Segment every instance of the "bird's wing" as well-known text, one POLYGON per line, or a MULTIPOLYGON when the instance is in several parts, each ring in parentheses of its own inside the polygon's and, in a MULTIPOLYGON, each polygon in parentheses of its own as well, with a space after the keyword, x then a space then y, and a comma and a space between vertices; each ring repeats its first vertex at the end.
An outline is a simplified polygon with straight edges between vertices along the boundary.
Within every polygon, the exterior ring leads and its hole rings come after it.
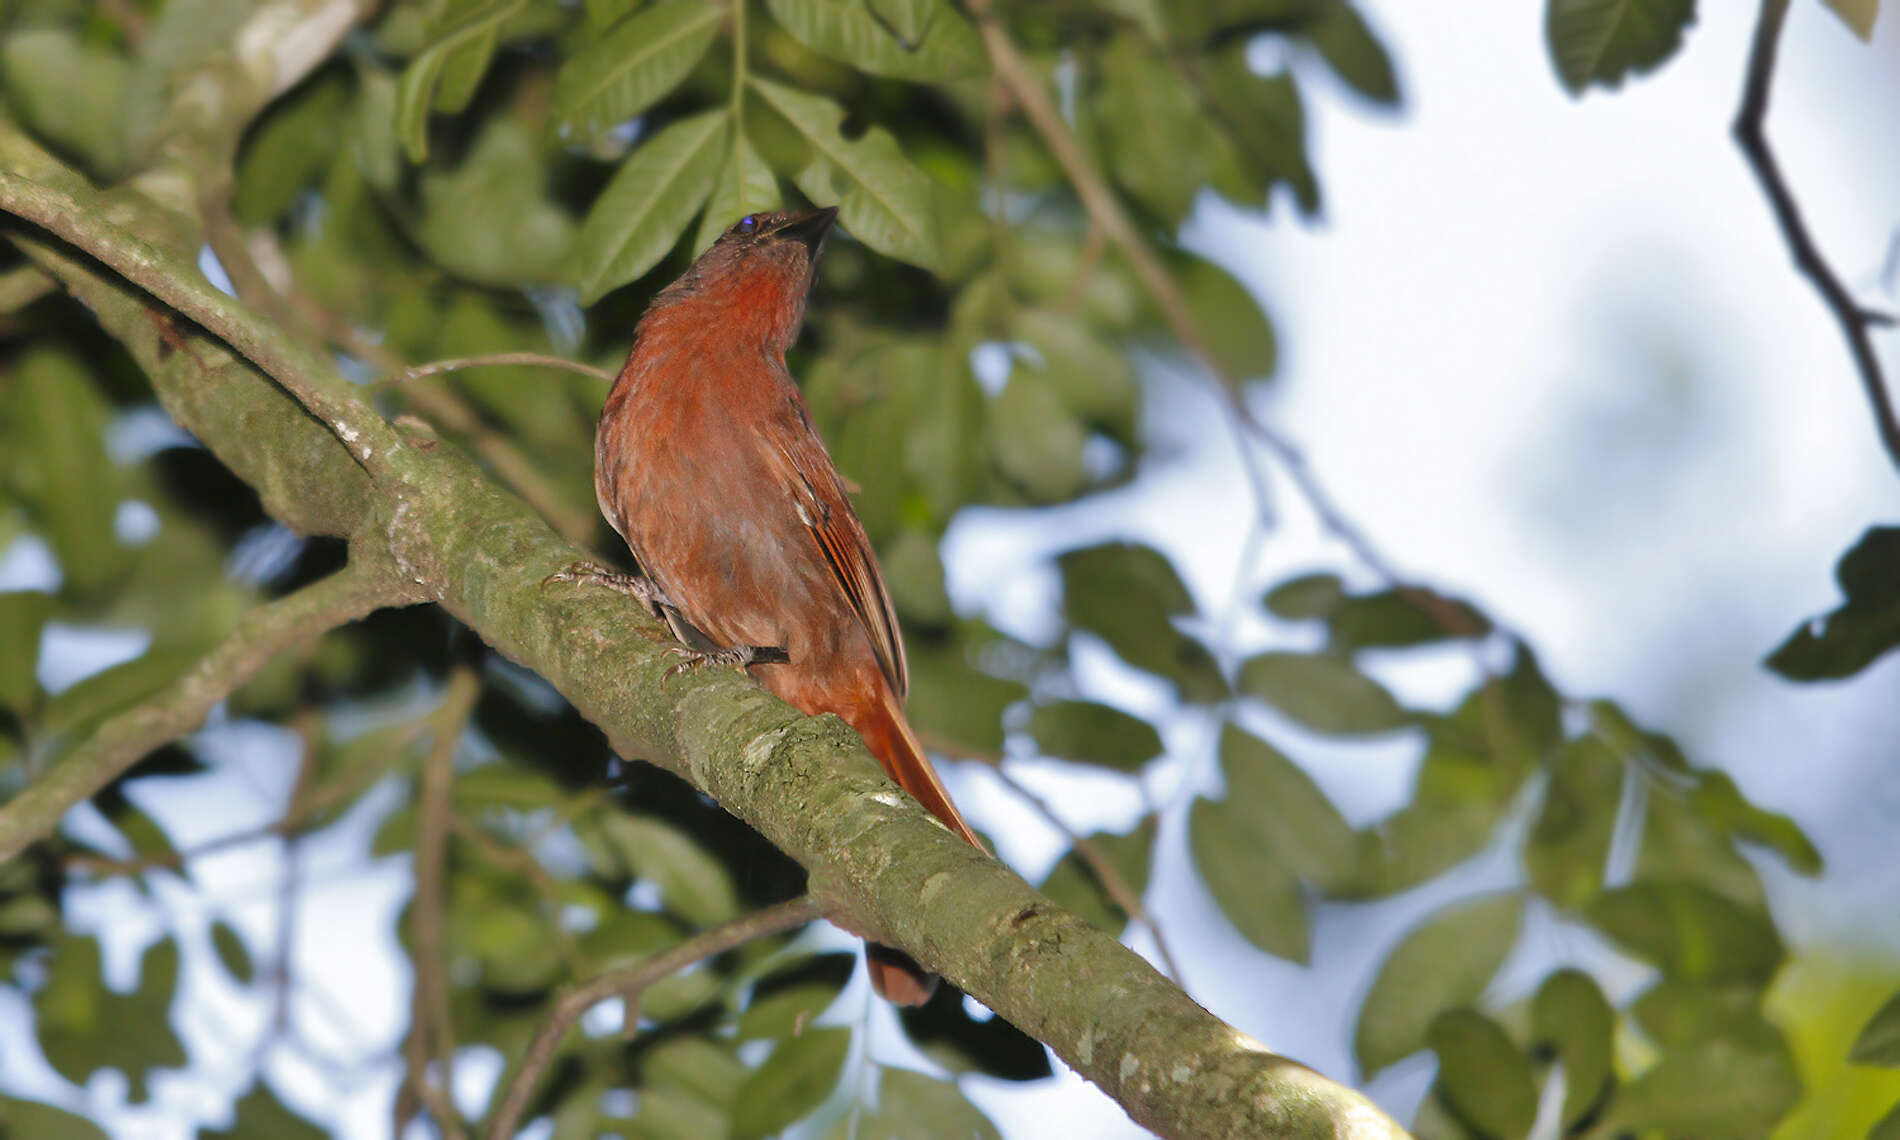
POLYGON ((894 610, 863 527, 852 507, 833 464, 800 407, 795 425, 774 433, 768 457, 781 469, 784 485, 790 490, 801 521, 812 535, 832 575, 869 639, 881 668, 900 702, 907 696, 907 664, 894 610))

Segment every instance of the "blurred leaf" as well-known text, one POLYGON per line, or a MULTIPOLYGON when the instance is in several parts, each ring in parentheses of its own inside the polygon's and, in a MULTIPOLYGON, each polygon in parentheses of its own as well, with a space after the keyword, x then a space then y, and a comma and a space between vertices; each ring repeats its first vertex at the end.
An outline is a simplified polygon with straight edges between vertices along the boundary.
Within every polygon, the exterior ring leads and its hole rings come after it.
POLYGON ((448 924, 449 944, 478 963, 480 985, 505 997, 518 999, 542 993, 558 980, 564 965, 560 944, 549 919, 541 912, 537 901, 494 874, 460 874, 449 877, 448 924))
POLYGON ((1870 43, 1879 10, 1880 0, 1823 0, 1827 5, 1853 32, 1864 43, 1870 43))
POLYGON ((13 484, 31 510, 32 518, 52 546, 60 566, 63 593, 88 600, 96 599, 128 571, 130 561, 115 535, 114 522, 122 491, 123 473, 107 456, 104 437, 112 411, 80 361, 59 350, 31 347, 14 366, 7 405, 13 484))
POLYGON ((402 144, 397 132, 397 101, 399 80, 393 73, 380 68, 365 66, 358 69, 358 92, 349 125, 348 148, 368 185, 386 194, 395 190, 403 172, 402 144))
POLYGON ((1849 1060, 1858 1064, 1900 1067, 1900 992, 1896 992, 1863 1026, 1849 1054, 1849 1060))
POLYGON ((1646 796, 1641 841, 1634 869, 1637 878, 1681 880, 1697 883, 1750 909, 1765 911, 1765 898, 1759 874, 1730 838, 1668 789, 1654 789, 1646 796))
MULTIPOLYGON (((941 83, 981 74, 986 68, 986 56, 975 31, 961 15, 948 5, 936 5, 927 27, 905 43, 860 0, 767 0, 767 7, 775 19, 802 44, 820 54, 843 62, 871 74, 925 83, 941 83)), ((892 7, 924 8, 913 2, 892 7)))
POLYGON ((1355 669, 1348 660, 1324 654, 1271 651, 1252 658, 1241 666, 1237 682, 1238 691, 1260 698, 1297 723, 1316 732, 1334 735, 1365 735, 1387 732, 1407 726, 1407 714, 1382 685, 1355 669))
MULTIPOLYGON (((638 115, 678 86, 707 52, 728 10, 725 5, 689 0, 665 0, 621 22, 604 35, 587 43, 561 66, 554 87, 553 112, 563 131, 590 140, 638 115)), ((696 193, 703 176, 690 185, 696 193)))
POLYGON ((1196 327, 1214 361, 1229 380, 1236 382, 1270 376, 1277 366, 1277 344, 1273 329, 1260 305, 1244 285, 1219 265, 1190 255, 1180 254, 1166 258, 1178 287, 1195 320, 1196 327))
POLYGON ((1532 1004, 1532 1039, 1535 1046, 1553 1048, 1564 1069, 1565 1091, 1561 1120, 1567 1136, 1602 1102, 1614 1077, 1613 1055, 1616 1015, 1593 979, 1580 970, 1568 968, 1551 973, 1539 987, 1532 1004))
POLYGON ((1810 876, 1820 875, 1824 868, 1821 854, 1796 823, 1787 815, 1765 810, 1748 801, 1726 772, 1702 770, 1699 784, 1691 795, 1690 807, 1698 816, 1723 832, 1773 850, 1796 872, 1810 876))
POLYGON ((327 1129, 319 1127, 286 1108, 261 1078, 249 1093, 235 1103, 235 1121, 229 1131, 210 1131, 205 1134, 212 1137, 227 1137, 231 1140, 250 1140, 267 1137, 271 1140, 322 1140, 331 1135, 327 1129))
POLYGON ((118 53, 91 43, 63 28, 12 28, 0 46, 0 76, 9 102, 26 127, 77 157, 93 174, 109 178, 121 172, 128 156, 123 113, 131 64, 118 53))
POLYGON ((0 1138, 7 1140, 108 1140, 107 1133, 86 1118, 48 1104, 15 1098, 0 1093, 0 1138))
POLYGON ((236 182, 230 205, 234 219, 246 226, 266 225, 280 217, 293 203, 298 193, 317 181, 336 155, 339 139, 337 124, 349 104, 349 87, 341 75, 326 74, 292 92, 247 133, 236 163, 236 182))
POLYGON ((838 203, 842 224, 850 235, 879 253, 935 271, 942 257, 931 179, 905 157, 892 133, 874 125, 852 140, 840 132, 846 113, 833 101, 753 76, 752 86, 807 144, 809 158, 791 177, 814 204, 838 203))
POLYGON ((1695 981, 1767 984, 1784 958, 1781 940, 1771 919, 1760 909, 1746 907, 1705 887, 1690 883, 1642 881, 1601 894, 1586 911, 1589 922, 1633 955, 1660 968, 1667 976, 1695 981))
POLYGON ((777 210, 783 203, 776 178, 741 129, 735 129, 730 136, 730 146, 712 189, 693 248, 695 256, 710 247, 723 231, 746 215, 777 210))
POLYGON ((1323 889, 1336 889, 1349 882, 1358 871, 1362 845, 1357 834, 1307 773, 1270 744, 1230 723, 1222 731, 1219 760, 1227 784, 1226 805, 1231 816, 1277 853, 1292 872, 1323 889))
MULTIPOLYGON (((661 1040, 642 1061, 637 1120, 628 1140, 706 1140, 713 1137, 729 1137, 728 1122, 736 1091, 748 1077, 748 1070, 730 1051, 700 1036, 687 1035, 661 1040)), ((585 1140, 595 1140, 596 1134, 588 1131, 585 1140)))
POLYGON ((1664 977, 1640 994, 1629 1007, 1630 1016, 1645 1035, 1667 1050, 1746 1031, 1748 1026, 1761 1022, 1761 988, 1751 983, 1709 984, 1664 977))
MULTIPOLYGON (((1214 122, 1233 139, 1238 160, 1259 199, 1267 198, 1276 184, 1286 183, 1303 213, 1311 217, 1320 207, 1320 189, 1306 151, 1304 110, 1298 85, 1290 73, 1268 76, 1257 75, 1247 62, 1247 37, 1211 52, 1200 72, 1200 91, 1214 122)), ((1259 205, 1259 201, 1238 203, 1247 206, 1259 205)))
POLYGON ((601 821, 602 832, 631 870, 658 886, 668 909, 698 926, 709 926, 737 916, 739 904, 730 879, 723 865, 684 831, 656 818, 610 812, 601 821))
POLYGON ((674 246, 713 188, 711 181, 718 169, 729 126, 728 113, 718 109, 675 122, 635 149, 592 205, 575 246, 574 275, 585 303, 592 303, 607 292, 646 273, 674 246))
POLYGON ((1267 838, 1255 829, 1255 821, 1243 815, 1228 802, 1197 798, 1192 805, 1189 822, 1190 849, 1205 886, 1238 931, 1254 945, 1275 956, 1304 964, 1309 960, 1310 942, 1306 904, 1297 877, 1280 862, 1267 838))
POLYGON ((527 130, 511 120, 498 118, 485 128, 466 157, 453 171, 427 171, 420 180, 424 210, 414 235, 435 261, 453 272, 483 284, 505 286, 551 282, 574 239, 575 226, 567 211, 547 196, 548 169, 527 130))
POLYGON ((1129 772, 1137 772, 1146 762, 1164 753, 1160 735, 1149 722, 1106 705, 1088 701, 1055 701, 1034 707, 1028 730, 1044 754, 1076 762, 1094 764, 1129 772))
POLYGON ((1077 316, 1045 309, 1019 309, 1013 319, 1012 337, 1032 347, 1040 360, 1039 370, 1070 413, 1085 424, 1100 429, 1118 442, 1131 443, 1136 440, 1136 422, 1140 407, 1141 387, 1127 355, 1103 341, 1098 332, 1077 316))
POLYGON ((523 8, 528 0, 466 0, 449 8, 447 18, 426 47, 410 61, 399 80, 395 109, 397 131, 412 162, 421 163, 428 155, 428 118, 431 110, 453 113, 467 106, 495 48, 501 26, 523 8))
POLYGON ((936 1080, 924 1074, 897 1068, 884 1068, 880 1080, 877 1109, 854 1112, 843 1119, 827 1134, 831 1140, 1001 1140, 1001 1132, 965 1095, 956 1083, 936 1080))
POLYGON ((43 729, 50 734, 74 733, 151 696, 178 677, 198 661, 199 654, 191 651, 155 648, 141 656, 83 679, 46 702, 42 723, 43 729))
POLYGON ((875 17, 907 48, 915 48, 920 44, 931 25, 943 9, 943 0, 867 0, 867 6, 875 17))
POLYGON ((1400 99, 1398 87, 1391 60, 1384 47, 1373 34, 1356 8, 1345 0, 1336 0, 1319 9, 1315 17, 1301 25, 1301 33, 1314 47, 1335 73, 1353 89, 1374 102, 1387 105, 1397 105, 1400 99))
POLYGON ((1117 183, 1172 231, 1184 221, 1202 187, 1211 186, 1236 200, 1248 196, 1249 184, 1239 167, 1232 141, 1215 130, 1193 93, 1142 36, 1128 30, 1117 35, 1102 55, 1097 69, 1101 84, 1093 115, 1103 134, 1109 171, 1117 183))
POLYGON ((53 595, 38 591, 0 591, 0 708, 22 718, 26 717, 38 702, 40 690, 37 674, 43 628, 53 609, 53 595))
POLYGON ((1801 1096, 1801 1081, 1781 1031, 1759 1018, 1729 1027, 1723 1036, 1669 1050, 1652 1068, 1620 1089, 1603 1126, 1605 1135, 1647 1134, 1765 1140, 1801 1096))
POLYGON ((1462 1118, 1474 1124, 1485 1136, 1526 1137, 1536 1117, 1538 1100, 1530 1058, 1511 1041, 1499 1024, 1471 1009, 1452 1009, 1433 1019, 1427 1038, 1438 1059, 1437 1089, 1462 1118))
POLYGON ((1479 997, 1516 941, 1524 908, 1518 894, 1498 894, 1444 908, 1410 931, 1384 961, 1360 1012, 1355 1033, 1354 1052, 1367 1077, 1426 1046, 1429 1027, 1441 1012, 1469 1005, 1479 997))
POLYGON ((1369 648, 1405 648, 1453 639, 1481 637, 1492 629, 1488 618, 1469 605, 1417 587, 1342 597, 1328 617, 1335 645, 1353 651, 1369 648))
POLYGON ((894 605, 903 619, 939 627, 949 625, 955 616, 945 585, 945 572, 936 535, 919 528, 911 527, 901 531, 881 555, 881 562, 894 605))
POLYGON ((1788 679, 1800 681, 1835 680, 1858 673, 1900 644, 1900 527, 1872 527, 1840 560, 1835 573, 1846 601, 1827 615, 1810 619, 1769 656, 1767 666, 1788 679))
POLYGON ((802 1036, 781 1040, 766 1061, 740 1084, 732 1098, 732 1140, 756 1140, 775 1133, 815 1111, 836 1086, 850 1048, 851 1031, 840 1027, 809 1030, 802 1036))
POLYGON ((1346 596, 1343 584, 1337 575, 1330 573, 1313 573, 1289 579, 1272 588, 1263 598, 1263 605, 1277 617, 1289 620, 1327 618, 1346 596))
POLYGON ((736 1035, 738 1040, 773 1040, 790 1037, 807 1027, 837 999, 840 990, 839 986, 820 984, 804 984, 753 999, 740 1015, 736 1035))
MULTIPOLYGON (((1072 849, 1059 859, 1038 889, 1060 906, 1078 914, 1112 936, 1119 936, 1133 917, 1113 898, 1091 864, 1072 849)), ((1151 868, 1156 829, 1155 817, 1149 815, 1128 835, 1097 831, 1086 839, 1121 878, 1123 884, 1138 902, 1146 889, 1151 868)))
POLYGON ((1572 911, 1589 903, 1602 887, 1624 785, 1624 765, 1614 752, 1594 737, 1580 737, 1561 748, 1550 762, 1550 779, 1544 791, 1542 805, 1529 834, 1524 856, 1528 876, 1535 889, 1559 908, 1572 911))
POLYGON ((146 1075, 153 1069, 182 1067, 188 1059, 170 1026, 170 1013, 178 972, 178 944, 166 938, 155 943, 143 954, 138 989, 127 995, 107 990, 101 973, 99 942, 88 936, 67 936, 54 944, 46 983, 33 998, 39 1040, 47 1059, 64 1078, 83 1086, 97 1068, 116 1068, 124 1074, 130 1085, 128 1099, 134 1104, 147 1100, 146 1075))
POLYGON ((52 929, 59 924, 61 916, 57 908, 46 898, 33 892, 0 896, 0 939, 19 939, 38 938, 44 935, 58 933, 52 929))
POLYGON ((214 949, 226 971, 241 984, 249 984, 253 977, 253 966, 247 947, 230 923, 220 919, 211 922, 210 933, 214 949))
POLYGON ((1546 0, 1546 41, 1559 77, 1570 94, 1579 95, 1591 82, 1615 89, 1630 72, 1645 73, 1668 59, 1679 47, 1683 30, 1694 21, 1695 0, 1546 0))
POLYGON ((1893 1109, 1872 1126, 1867 1135, 1866 1140, 1900 1140, 1900 1103, 1896 1103, 1893 1109))
POLYGON ((1174 628, 1171 617, 1194 613, 1193 601, 1167 557, 1149 545, 1110 543, 1064 552, 1057 560, 1064 584, 1064 609, 1071 624, 1101 637, 1126 663, 1173 681, 1184 700, 1202 704, 1225 699, 1229 690, 1211 654, 1199 641, 1174 628))
POLYGON ((1043 371, 1020 366, 1012 368, 1007 384, 991 406, 986 440, 999 471, 1033 504, 1063 503, 1074 499, 1088 486, 1089 476, 1084 453, 1086 431, 1064 405, 1061 394, 1043 371))

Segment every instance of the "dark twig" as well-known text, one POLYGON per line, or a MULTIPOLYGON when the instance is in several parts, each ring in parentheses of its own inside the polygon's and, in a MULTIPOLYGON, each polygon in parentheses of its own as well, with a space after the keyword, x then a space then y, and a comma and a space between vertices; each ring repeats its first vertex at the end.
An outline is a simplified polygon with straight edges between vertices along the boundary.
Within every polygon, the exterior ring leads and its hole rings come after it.
POLYGON ((419 378, 477 367, 522 365, 554 368, 589 376, 610 384, 616 377, 614 373, 586 363, 551 354, 525 352, 507 352, 438 360, 405 368, 399 374, 387 376, 370 385, 376 388, 402 385, 419 378))
POLYGON ((529 1045, 510 1080, 486 1134, 489 1140, 506 1140, 514 1136, 541 1079, 568 1030, 595 1004, 619 994, 626 998, 625 1021, 631 1025, 638 1021, 638 999, 646 988, 684 968, 756 939, 798 927, 823 915, 811 896, 803 896, 720 924, 635 965, 607 973, 561 996, 529 1045))
POLYGON ((1797 268, 1811 281, 1840 327, 1870 403, 1877 431, 1891 460, 1900 468, 1900 425, 1870 334, 1871 327, 1891 325, 1891 318, 1858 305, 1818 249, 1767 139, 1765 125, 1780 38, 1790 4, 1788 0, 1763 0, 1748 62, 1740 109, 1733 127, 1734 136, 1769 201, 1797 268))

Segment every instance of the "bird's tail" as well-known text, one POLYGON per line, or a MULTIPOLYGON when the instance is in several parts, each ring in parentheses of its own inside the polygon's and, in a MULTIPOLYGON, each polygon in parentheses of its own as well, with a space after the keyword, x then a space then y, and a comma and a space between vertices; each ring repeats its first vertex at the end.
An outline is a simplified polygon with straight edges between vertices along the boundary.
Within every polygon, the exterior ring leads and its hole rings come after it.
MULTIPOLYGON (((987 849, 954 805, 925 752, 908 725, 895 694, 886 689, 858 728, 868 747, 896 783, 957 834, 981 850, 987 849)), ((899 950, 867 942, 867 966, 874 990, 882 997, 896 1005, 921 1005, 933 994, 938 979, 899 950)))

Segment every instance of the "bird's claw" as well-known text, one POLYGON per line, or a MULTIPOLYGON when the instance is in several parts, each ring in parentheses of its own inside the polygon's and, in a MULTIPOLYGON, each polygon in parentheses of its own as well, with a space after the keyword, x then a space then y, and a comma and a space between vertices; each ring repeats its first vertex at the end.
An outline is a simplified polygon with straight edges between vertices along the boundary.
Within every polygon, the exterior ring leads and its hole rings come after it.
POLYGON ((667 669, 662 682, 669 681, 678 674, 712 666, 742 669, 755 664, 789 664, 789 654, 780 646, 740 646, 715 650, 702 650, 680 645, 667 647, 666 652, 683 660, 667 669))
POLYGON ((543 579, 541 586, 545 588, 556 583, 572 583, 601 586, 635 598, 652 609, 671 604, 651 580, 642 575, 628 574, 591 562, 575 562, 543 579))

